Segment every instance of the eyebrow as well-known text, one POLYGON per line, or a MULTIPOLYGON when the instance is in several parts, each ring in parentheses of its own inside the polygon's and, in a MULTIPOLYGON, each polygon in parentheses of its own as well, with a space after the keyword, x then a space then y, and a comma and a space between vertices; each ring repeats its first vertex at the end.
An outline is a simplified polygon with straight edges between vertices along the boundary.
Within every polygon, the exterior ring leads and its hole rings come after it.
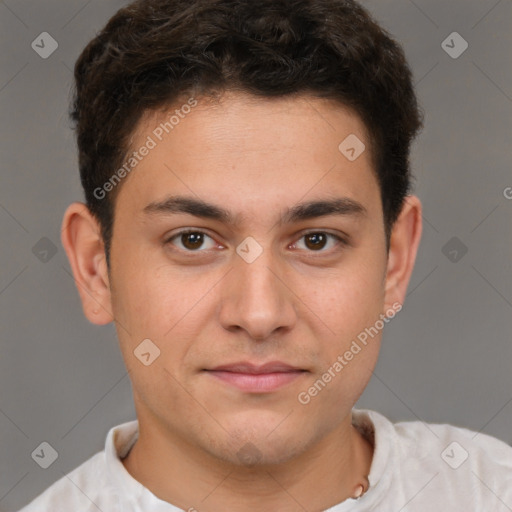
MULTIPOLYGON (((225 224, 238 225, 236 218, 229 210, 193 197, 179 196, 171 196, 161 201, 149 203, 142 211, 147 215, 159 214, 189 214, 197 217, 215 220, 225 224)), ((278 222, 280 224, 290 224, 325 216, 334 215, 357 217, 367 217, 367 210, 361 203, 346 197, 331 199, 304 202, 287 209, 278 222)))

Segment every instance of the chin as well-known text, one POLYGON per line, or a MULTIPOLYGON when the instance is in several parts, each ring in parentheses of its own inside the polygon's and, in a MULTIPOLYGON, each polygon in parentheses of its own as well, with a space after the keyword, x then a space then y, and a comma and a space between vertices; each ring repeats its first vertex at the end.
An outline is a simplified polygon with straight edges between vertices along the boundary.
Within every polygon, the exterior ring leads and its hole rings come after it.
POLYGON ((248 441, 237 450, 233 452, 233 446, 226 447, 226 451, 219 453, 211 453, 216 457, 230 464, 251 470, 255 470, 287 463, 302 451, 298 446, 288 443, 282 446, 269 446, 268 442, 265 444, 255 443, 248 441))
POLYGON ((262 467, 283 464, 304 452, 310 445, 314 443, 316 439, 309 439, 307 432, 299 426, 291 423, 285 427, 279 423, 283 421, 283 416, 278 421, 266 422, 259 422, 255 419, 246 427, 239 424, 226 429, 231 435, 227 434, 221 439, 207 447, 207 451, 213 456, 226 462, 237 466, 256 469, 262 467))

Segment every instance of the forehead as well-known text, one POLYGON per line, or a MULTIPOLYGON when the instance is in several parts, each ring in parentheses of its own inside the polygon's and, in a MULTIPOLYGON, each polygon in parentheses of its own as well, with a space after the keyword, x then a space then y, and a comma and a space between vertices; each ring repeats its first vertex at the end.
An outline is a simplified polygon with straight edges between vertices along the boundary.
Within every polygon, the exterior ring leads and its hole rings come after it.
POLYGON ((263 98, 241 92, 226 91, 219 98, 183 96, 170 106, 155 110, 146 111, 133 132, 130 142, 131 148, 149 133, 153 134, 158 142, 169 134, 184 131, 184 124, 190 130, 194 130, 205 142, 217 140, 227 134, 234 145, 243 143, 245 150, 252 148, 259 151, 264 149, 261 144, 265 139, 268 149, 281 146, 286 142, 297 146, 297 130, 290 130, 290 124, 296 125, 304 133, 304 137, 330 133, 339 137, 348 132, 357 135, 367 143, 367 148, 370 149, 368 132, 358 113, 337 101, 305 95, 295 95, 271 98, 267 97, 263 98), (209 130, 201 130, 207 122, 209 130))
POLYGON ((351 198, 361 203, 375 198, 375 189, 378 185, 374 174, 367 130, 360 118, 351 110, 337 102, 307 96, 264 99, 241 93, 226 93, 220 101, 186 97, 164 110, 146 112, 132 135, 128 156, 147 145, 151 148, 123 184, 123 188, 137 190, 137 198, 130 194, 132 200, 139 198, 138 208, 142 210, 151 202, 163 201, 169 194, 192 195, 206 199, 214 193, 217 198, 216 203, 251 206, 264 205, 268 208, 280 202, 289 206, 305 198, 311 199, 317 193, 351 198))

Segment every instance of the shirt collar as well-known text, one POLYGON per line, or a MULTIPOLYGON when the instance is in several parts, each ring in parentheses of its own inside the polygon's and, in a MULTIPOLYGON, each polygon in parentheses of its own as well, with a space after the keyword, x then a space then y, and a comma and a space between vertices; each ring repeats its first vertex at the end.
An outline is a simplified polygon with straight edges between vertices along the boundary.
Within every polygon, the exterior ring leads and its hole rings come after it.
MULTIPOLYGON (((356 503, 364 509, 370 510, 385 497, 392 482, 393 472, 388 469, 397 466, 397 435, 393 424, 384 416, 374 411, 362 409, 352 409, 352 423, 374 446, 374 453, 368 477, 370 486, 367 492, 359 500, 349 499, 331 508, 327 512, 342 512, 353 510, 356 503)), ((154 512, 179 512, 179 509, 170 504, 159 499, 130 475, 124 466, 121 459, 128 454, 138 437, 138 420, 133 420, 111 428, 106 438, 105 451, 107 473, 113 483, 117 487, 120 498, 123 502, 123 510, 150 510, 154 512)))
POLYGON ((110 429, 107 436, 105 446, 106 465, 107 473, 116 489, 120 502, 120 510, 128 512, 181 512, 181 510, 167 502, 163 501, 158 498, 148 489, 144 487, 141 483, 134 479, 124 466, 121 459, 125 457, 133 446, 138 437, 138 420, 133 420, 119 425, 110 429))
POLYGON ((330 508, 325 512, 346 512, 359 510, 364 511, 376 510, 376 506, 383 502, 391 486, 394 475, 393 469, 398 465, 397 452, 397 435, 393 424, 384 416, 374 411, 362 409, 352 409, 352 423, 364 437, 368 439, 374 446, 374 450, 369 476, 369 490, 360 499, 348 499, 330 508))

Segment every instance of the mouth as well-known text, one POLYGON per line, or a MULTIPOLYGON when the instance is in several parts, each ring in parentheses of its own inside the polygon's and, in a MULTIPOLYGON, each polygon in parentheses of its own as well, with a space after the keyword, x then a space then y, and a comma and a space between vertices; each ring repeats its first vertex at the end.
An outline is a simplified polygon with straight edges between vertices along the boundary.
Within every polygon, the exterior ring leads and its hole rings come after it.
POLYGON ((208 374, 228 385, 233 386, 245 392, 252 393, 267 393, 272 392, 294 381, 309 372, 307 370, 292 366, 279 361, 274 361, 261 365, 257 365, 247 362, 241 362, 220 366, 210 369, 204 369, 208 374))

